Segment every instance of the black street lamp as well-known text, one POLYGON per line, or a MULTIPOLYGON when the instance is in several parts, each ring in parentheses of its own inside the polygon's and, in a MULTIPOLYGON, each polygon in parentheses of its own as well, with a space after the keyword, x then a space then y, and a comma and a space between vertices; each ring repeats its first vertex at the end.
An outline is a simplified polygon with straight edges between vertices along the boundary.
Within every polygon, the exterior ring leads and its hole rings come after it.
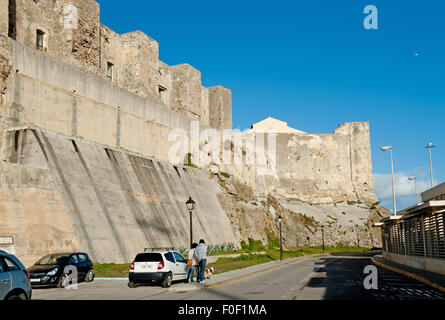
POLYGON ((325 248, 324 233, 324 225, 321 225, 322 235, 322 249, 324 255, 325 252, 325 248))
POLYGON ((280 231, 280 260, 283 260, 283 253, 282 236, 282 218, 283 217, 279 216, 278 219, 280 231))
POLYGON ((192 247, 193 241, 193 237, 192 220, 192 213, 195 208, 196 203, 190 196, 186 203, 186 206, 189 211, 190 217, 190 248, 192 247))

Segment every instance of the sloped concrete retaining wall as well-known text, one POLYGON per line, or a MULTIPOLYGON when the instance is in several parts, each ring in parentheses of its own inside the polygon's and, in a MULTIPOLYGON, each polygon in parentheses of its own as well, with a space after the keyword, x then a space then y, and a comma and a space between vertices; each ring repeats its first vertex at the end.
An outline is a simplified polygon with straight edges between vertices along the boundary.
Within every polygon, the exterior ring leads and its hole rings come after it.
POLYGON ((205 238, 208 243, 219 244, 225 242, 237 243, 230 221, 219 203, 216 195, 218 186, 201 170, 173 165, 82 140, 34 128, 23 128, 19 130, 8 130, 4 138, 1 166, 14 166, 18 168, 16 173, 7 171, 3 180, 8 180, 8 174, 12 177, 21 176, 24 181, 18 180, 14 186, 7 182, 0 186, 0 196, 12 192, 21 195, 16 197, 14 206, 1 206, 0 211, 0 233, 14 236, 16 240, 15 248, 17 255, 27 263, 31 263, 44 253, 76 249, 88 252, 95 261, 121 263, 129 262, 135 255, 146 247, 170 246, 178 248, 189 246, 189 216, 184 203, 190 195, 198 203, 194 215, 194 241, 205 238), (32 177, 22 177, 29 170, 37 179, 32 189, 25 186, 32 177), (31 228, 34 242, 28 240, 31 228), (32 194, 38 201, 29 200, 32 194), (27 205, 29 210, 23 210, 27 205))

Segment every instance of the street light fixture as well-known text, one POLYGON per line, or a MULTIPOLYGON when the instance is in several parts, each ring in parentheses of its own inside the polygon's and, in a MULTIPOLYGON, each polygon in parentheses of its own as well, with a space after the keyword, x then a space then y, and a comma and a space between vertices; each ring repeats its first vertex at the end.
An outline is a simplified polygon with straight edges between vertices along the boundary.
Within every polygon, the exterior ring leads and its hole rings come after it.
POLYGON ((428 145, 424 147, 428 149, 429 149, 429 154, 430 170, 431 184, 431 188, 435 187, 434 186, 433 172, 432 161, 432 156, 431 152, 432 148, 436 148, 438 146, 433 145, 431 142, 427 144, 428 145))
POLYGON ((416 176, 413 176, 408 178, 410 181, 414 181, 415 183, 416 199, 416 203, 418 207, 419 203, 418 190, 417 180, 416 176))
POLYGON ((396 195, 395 188, 394 171, 393 154, 392 150, 393 150, 392 146, 387 146, 383 147, 380 147, 381 151, 385 152, 389 150, 390 150, 391 158, 392 179, 393 195, 393 203, 394 215, 397 215, 396 204, 396 195))
POLYGON ((192 220, 192 213, 195 208, 196 204, 196 203, 190 196, 186 203, 186 206, 189 211, 190 217, 190 248, 192 247, 193 241, 193 237, 192 220))
POLYGON ((283 260, 283 254, 282 237, 282 218, 283 217, 279 216, 278 219, 280 231, 280 260, 283 260))

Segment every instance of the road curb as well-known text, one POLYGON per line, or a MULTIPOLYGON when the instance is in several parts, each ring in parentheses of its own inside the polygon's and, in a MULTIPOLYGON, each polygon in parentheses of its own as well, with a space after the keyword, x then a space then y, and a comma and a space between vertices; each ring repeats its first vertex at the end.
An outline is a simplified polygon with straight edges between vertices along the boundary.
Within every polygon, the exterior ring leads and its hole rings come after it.
POLYGON ((128 280, 128 277, 95 277, 94 281, 95 280, 123 280, 121 281, 125 280, 128 280))
POLYGON ((208 285, 204 286, 203 289, 212 288, 238 280, 254 275, 264 272, 279 268, 281 267, 292 263, 303 259, 307 257, 313 257, 324 256, 321 254, 317 254, 319 255, 310 255, 299 257, 290 261, 283 263, 279 264, 275 266, 260 270, 254 271, 254 272, 239 276, 234 278, 228 279, 208 285))
POLYGON ((413 273, 394 267, 381 263, 375 260, 374 257, 370 257, 373 264, 380 267, 403 275, 416 280, 430 286, 443 292, 445 292, 445 287, 442 286, 427 279, 413 273))

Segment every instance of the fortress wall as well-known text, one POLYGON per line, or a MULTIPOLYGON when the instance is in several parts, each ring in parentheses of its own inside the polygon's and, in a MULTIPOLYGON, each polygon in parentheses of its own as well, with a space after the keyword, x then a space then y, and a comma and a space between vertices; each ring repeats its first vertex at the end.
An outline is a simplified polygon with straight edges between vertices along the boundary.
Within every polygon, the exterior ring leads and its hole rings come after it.
MULTIPOLYGON (((167 107, 171 109, 173 105, 175 99, 173 87, 173 73, 171 67, 165 63, 159 60, 159 75, 158 80, 161 87, 167 89, 164 91, 159 93, 161 99, 167 107)), ((206 111, 208 114, 208 105, 206 111)), ((207 123, 208 125, 208 120, 207 123)))
MULTIPOLYGON (((14 88, 11 94, 16 115, 14 121, 10 121, 7 127, 31 124, 61 133, 81 137, 99 143, 111 146, 119 146, 125 149, 162 160, 168 160, 168 150, 176 141, 168 142, 168 135, 172 129, 182 129, 189 133, 191 119, 169 109, 156 97, 149 96, 145 98, 131 93, 119 87, 108 81, 77 68, 58 61, 40 52, 14 42, 14 68, 20 72, 14 74, 13 84, 14 88)), ((202 129, 208 128, 201 124, 202 129)))
POLYGON ((114 65, 113 80, 118 86, 122 87, 126 86, 121 72, 124 68, 123 53, 123 47, 120 35, 111 29, 104 25, 101 25, 100 33, 101 37, 100 46, 101 54, 101 68, 103 73, 107 74, 107 63, 109 62, 114 65))
POLYGON ((209 120, 210 126, 217 128, 228 129, 232 129, 232 119, 231 96, 231 91, 221 86, 217 86, 208 88, 209 94, 209 105, 210 109, 209 114, 209 120))
POLYGON ((372 168, 371 146, 370 135, 370 126, 368 122, 355 123, 349 124, 351 147, 351 167, 354 186, 358 194, 366 201, 373 203, 377 202, 377 199, 374 190, 372 168))
POLYGON ((78 249, 89 253, 94 261, 124 263, 131 261, 137 253, 147 247, 164 246, 187 247, 189 242, 189 215, 184 204, 189 195, 198 203, 194 215, 194 240, 205 239, 212 244, 227 242, 237 243, 229 219, 221 207, 216 196, 218 185, 199 169, 178 167, 78 139, 73 140, 69 137, 37 129, 24 129, 7 132, 7 139, 2 152, 2 165, 0 169, 11 174, 1 175, 2 179, 14 178, 8 182, 1 184, 0 191, 1 202, 0 213, 2 220, 9 222, 0 226, 0 234, 10 233, 17 239, 15 247, 18 256, 25 257, 25 263, 32 262, 44 253, 78 249), (26 233, 32 227, 32 234, 29 238, 26 233), (19 131, 18 149, 15 138, 19 131), (28 173, 33 173, 39 179, 35 180, 28 173), (8 170, 18 165, 16 172, 8 170), (42 245, 36 248, 36 241, 42 245), (16 192, 9 189, 24 191, 16 192), (46 163, 47 168, 41 168, 46 163))
POLYGON ((372 164, 370 156, 369 123, 347 123, 339 127, 333 134, 277 134, 277 165, 278 189, 282 194, 309 202, 318 203, 345 201, 356 198, 368 202, 373 202, 377 201, 373 191, 372 180, 372 164))
MULTIPOLYGON (((271 154, 269 148, 268 134, 264 135, 264 153, 268 162, 273 164, 272 157, 276 155, 276 172, 272 171, 256 159, 254 164, 248 164, 241 166, 226 165, 221 168, 233 174, 242 181, 250 185, 258 192, 278 193, 282 196, 316 204, 329 203, 344 201, 359 200, 373 205, 377 200, 373 190, 372 177, 372 167, 370 143, 369 122, 361 123, 346 123, 342 125, 331 134, 285 133, 276 133, 276 153, 271 154)), ((250 149, 245 147, 250 133, 243 135, 243 151, 250 155, 250 149)), ((257 136, 253 145, 257 146, 261 138, 257 136)))
POLYGON ((173 75, 173 87, 175 98, 173 102, 172 109, 178 112, 180 112, 196 120, 201 120, 201 98, 202 100, 201 91, 202 90, 201 83, 201 72, 188 64, 179 64, 171 67, 173 75))
POLYGON ((353 194, 353 188, 350 178, 350 170, 348 148, 348 141, 346 136, 330 134, 323 135, 311 134, 278 134, 277 139, 277 173, 279 180, 279 191, 291 197, 295 197, 304 201, 329 202, 333 202, 334 198, 339 197, 343 194, 348 195, 353 194))
POLYGON ((71 0, 41 0, 37 1, 21 0, 15 0, 16 6, 16 25, 17 35, 16 40, 32 48, 36 48, 36 33, 38 29, 44 32, 44 36, 43 51, 48 54, 67 63, 86 68, 91 71, 96 71, 99 66, 100 56, 100 41, 99 37, 100 15, 100 9, 99 5, 96 1, 92 0, 75 1, 71 0))
POLYGON ((147 35, 140 31, 135 31, 121 35, 123 60, 124 62, 122 70, 121 68, 122 81, 127 89, 132 92, 140 95, 144 97, 151 95, 158 97, 159 95, 158 89, 159 65, 159 44, 147 35))
POLYGON ((9 0, 0 0, 0 8, 5 8, 5 10, 0 10, 0 34, 4 35, 8 35, 9 25, 9 10, 7 10, 9 6, 9 0))
POLYGON ((62 197, 54 187, 52 178, 45 158, 31 131, 25 130, 9 133, 2 150, 1 160, 9 159, 8 162, 0 161, 0 235, 13 237, 15 251, 25 265, 29 266, 36 262, 42 256, 50 252, 61 252, 78 250, 78 242, 75 230, 72 225, 62 197))
MULTIPOLYGON (((184 64, 171 67, 159 60, 159 44, 153 39, 141 31, 134 31, 122 35, 117 33, 105 26, 100 24, 100 6, 95 0, 41 0, 37 1, 23 0, 1 0, 0 35, 8 37, 9 20, 13 22, 16 33, 12 38, 30 48, 37 49, 37 30, 43 31, 43 46, 42 51, 52 57, 67 64, 82 68, 84 72, 88 72, 104 79, 142 97, 157 97, 169 108, 177 110, 185 115, 201 121, 208 126, 209 105, 207 89, 201 83, 201 73, 190 65, 184 64), (110 80, 108 72, 108 63, 113 64, 113 75, 110 80), (14 3, 14 6, 9 7, 9 2, 14 3), (13 19, 9 19, 10 12, 13 19)), ((231 109, 231 100, 229 104, 231 109)))

